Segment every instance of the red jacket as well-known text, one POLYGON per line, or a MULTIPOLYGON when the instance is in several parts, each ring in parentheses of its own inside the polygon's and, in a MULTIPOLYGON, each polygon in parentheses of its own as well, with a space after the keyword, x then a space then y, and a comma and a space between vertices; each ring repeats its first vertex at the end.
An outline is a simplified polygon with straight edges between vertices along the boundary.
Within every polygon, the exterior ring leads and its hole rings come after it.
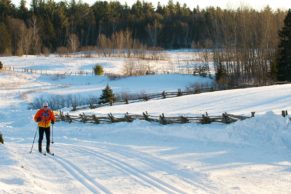
POLYGON ((52 110, 48 109, 46 111, 43 107, 42 109, 38 110, 34 117, 34 120, 39 123, 38 124, 39 127, 43 127, 45 128, 50 127, 51 121, 56 121, 56 119, 52 110), (38 117, 41 120, 38 122, 38 117))

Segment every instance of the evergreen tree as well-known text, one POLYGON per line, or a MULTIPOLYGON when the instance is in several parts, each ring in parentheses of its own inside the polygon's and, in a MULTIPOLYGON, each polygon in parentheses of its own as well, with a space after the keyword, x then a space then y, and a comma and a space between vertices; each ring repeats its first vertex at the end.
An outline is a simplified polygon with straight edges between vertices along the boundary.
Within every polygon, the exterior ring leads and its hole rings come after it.
POLYGON ((26 20, 28 17, 28 13, 29 13, 27 8, 26 5, 26 0, 21 0, 20 3, 19 9, 18 12, 19 17, 23 19, 24 20, 26 20))
POLYGON ((109 86, 108 84, 105 89, 102 90, 102 94, 99 99, 99 104, 110 103, 111 107, 112 105, 115 100, 116 99, 114 94, 112 90, 109 86))
POLYGON ((278 64, 277 71, 277 80, 280 81, 291 81, 291 10, 290 8, 284 20, 284 25, 282 29, 279 33, 280 41, 278 52, 279 54, 278 53, 277 66, 278 64))

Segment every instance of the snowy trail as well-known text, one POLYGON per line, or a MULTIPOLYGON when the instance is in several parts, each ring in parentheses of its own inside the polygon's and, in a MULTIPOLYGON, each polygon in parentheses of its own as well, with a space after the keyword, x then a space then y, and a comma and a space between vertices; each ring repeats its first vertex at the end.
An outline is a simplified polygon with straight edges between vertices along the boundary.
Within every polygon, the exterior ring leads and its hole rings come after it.
MULTIPOLYGON (((148 161, 140 160, 133 160, 132 156, 131 158, 126 155, 122 157, 121 153, 108 150, 109 149, 93 149, 89 146, 81 145, 76 146, 74 145, 62 144, 62 147, 66 147, 68 149, 72 149, 74 153, 82 153, 90 156, 94 156, 95 161, 101 161, 107 165, 111 167, 112 170, 116 170, 122 173, 127 175, 142 186, 147 185, 152 190, 153 188, 155 193, 189 193, 183 190, 182 186, 176 187, 174 182, 168 182, 170 181, 167 176, 163 177, 156 177, 150 174, 150 172, 162 171, 158 168, 149 169, 147 166, 141 167, 136 167, 132 164, 145 163, 148 161), (132 161, 130 161, 125 161, 129 159, 132 161)), ((191 188, 194 193, 198 189, 186 181, 181 179, 180 182, 184 182, 183 186, 186 185, 186 187, 191 188)), ((164 171, 166 172, 161 173, 167 175, 169 172, 164 171)), ((100 147, 108 147, 105 144, 100 147)), ((177 177, 174 178, 178 179, 177 177)))
MULTIPOLYGON (((208 179, 206 183, 201 183, 201 179, 206 179, 206 177, 202 178, 200 174, 196 176, 195 174, 179 169, 172 163, 168 161, 161 159, 143 152, 119 145, 115 145, 104 144, 96 142, 91 142, 91 146, 87 145, 78 146, 78 149, 74 148, 74 149, 96 155, 97 158, 107 160, 109 164, 115 163, 119 168, 121 164, 121 169, 130 174, 145 174, 139 170, 125 162, 130 162, 129 159, 130 159, 132 164, 141 163, 146 166, 147 171, 152 172, 163 171, 162 175, 163 174, 168 175, 161 178, 170 181, 179 181, 180 188, 171 188, 172 186, 169 188, 179 193, 186 193, 178 189, 188 188, 187 187, 193 188, 193 192, 201 192, 212 193, 218 190, 217 188, 213 188, 209 185, 210 183, 208 179), (97 146, 98 148, 92 149, 92 144, 97 146), (102 154, 102 153, 106 153, 110 155, 110 156, 102 154), (123 165, 127 166, 124 169, 123 165), (193 177, 196 177, 194 182, 193 177), (131 173, 132 170, 136 172, 131 173), (124 170, 126 169, 132 169, 130 170, 124 170)), ((169 183, 165 182, 165 183, 158 181, 158 183, 162 184, 165 188, 169 187, 169 183)), ((151 178, 154 182, 157 179, 150 176, 146 178, 151 178)))
MULTIPOLYGON (((9 151, 14 154, 13 158, 16 162, 21 160, 20 164, 23 168, 27 177, 31 177, 29 179, 34 181, 40 179, 42 183, 37 183, 38 187, 34 188, 34 190, 41 190, 42 193, 49 193, 52 186, 46 187, 48 181, 52 183, 49 184, 56 184, 55 189, 61 191, 57 193, 71 193, 67 191, 81 191, 81 193, 118 193, 118 189, 113 192, 105 187, 107 186, 96 181, 99 175, 100 174, 92 174, 88 168, 80 162, 76 156, 83 155, 88 163, 88 156, 96 162, 91 163, 90 166, 98 165, 100 162, 106 165, 106 168, 111 171, 119 171, 123 176, 127 175, 131 182, 135 182, 135 188, 146 192, 163 193, 188 193, 191 190, 196 193, 208 193, 197 190, 193 185, 188 184, 185 192, 183 188, 174 186, 178 183, 173 182, 169 182, 169 179, 158 177, 151 175, 144 169, 136 167, 131 164, 127 163, 123 160, 119 159, 120 155, 119 153, 101 149, 93 149, 88 146, 83 145, 61 144, 55 147, 56 151, 61 149, 64 151, 53 156, 38 154, 35 148, 32 154, 28 154, 29 145, 21 144, 13 144, 8 147, 14 147, 9 151), (74 188, 63 190, 62 188, 70 187, 72 181, 74 186, 74 188), (24 161, 20 159, 24 157, 24 161), (193 187, 190 190, 189 187, 193 187)), ((145 161, 134 161, 137 163, 142 163, 145 161)), ((143 192, 132 192, 129 193, 145 193, 143 192)), ((103 147, 107 147, 104 144, 103 147)))
POLYGON ((195 177, 195 181, 190 179, 193 178, 193 174, 190 173, 184 170, 178 169, 173 166, 175 166, 174 164, 157 157, 147 154, 147 153, 131 149, 131 148, 120 146, 114 146, 108 147, 110 146, 106 145, 107 149, 123 155, 123 157, 134 159, 141 161, 145 164, 149 166, 152 170, 157 171, 162 170, 168 173, 169 174, 175 175, 178 177, 190 186, 194 186, 201 190, 206 192, 209 193, 217 191, 217 188, 212 188, 209 184, 209 180, 207 180, 207 183, 201 183, 201 179, 206 179, 201 177, 201 175, 198 175, 195 177), (197 177, 199 176, 199 180, 197 177))
POLYGON ((14 185, 15 189, 14 189, 7 193, 13 193, 12 191, 18 189, 16 188, 21 187, 21 190, 25 193, 51 193, 52 191, 55 193, 64 193, 68 192, 77 193, 82 192, 83 188, 82 188, 77 184, 70 184, 72 182, 60 166, 56 164, 53 160, 48 157, 42 155, 35 152, 31 154, 27 152, 29 151, 29 146, 22 143, 20 144, 9 143, 7 146, 10 154, 12 152, 10 159, 20 167, 18 171, 14 176, 23 179, 23 183, 14 185))
MULTIPOLYGON (((110 194, 111 192, 106 188, 99 183, 98 183, 92 178, 87 174, 75 165, 69 161, 61 157, 57 156, 51 156, 55 158, 55 162, 56 160, 63 168, 67 170, 68 174, 69 173, 77 180, 81 183, 89 190, 93 193, 106 193, 110 194)), ((50 155, 49 157, 51 157, 50 155)))
MULTIPOLYGON (((199 194, 228 193, 242 194, 247 193, 262 194, 277 193, 284 194, 290 193, 291 187, 291 156, 290 152, 291 132, 291 126, 288 120, 272 113, 265 114, 227 126, 220 124, 203 125, 189 124, 164 126, 144 121, 135 121, 131 123, 117 123, 109 125, 98 125, 78 123, 56 123, 54 130, 55 143, 51 147, 56 156, 45 156, 38 153, 36 140, 32 154, 29 154, 34 133, 36 129, 36 123, 31 119, 36 110, 28 110, 27 105, 33 98, 43 94, 48 95, 52 94, 54 90, 63 90, 74 93, 79 81, 84 83, 80 86, 85 90, 92 87, 97 79, 88 80, 78 77, 69 85, 70 79, 52 81, 51 78, 16 73, 16 75, 0 74, 0 82, 7 82, 7 86, 0 89, 0 131, 4 134, 5 144, 0 146, 0 193, 6 194, 23 193, 40 194, 119 193, 133 194, 156 193, 192 193, 199 194)), ((88 110, 104 114, 108 111, 114 113, 151 111, 151 113, 168 112, 172 114, 195 114, 209 110, 213 114, 222 110, 235 111, 239 113, 247 113, 255 108, 258 113, 273 110, 277 111, 291 107, 290 95, 291 85, 282 85, 211 93, 207 93, 164 100, 109 107, 93 110, 88 110), (227 101, 229 106, 224 106, 227 101)), ((127 80, 119 80, 127 84, 127 80)), ((163 90, 160 86, 155 90, 163 90)), ((120 84, 118 79, 116 85, 120 84)))
POLYGON ((147 173, 140 170, 129 164, 128 164, 121 160, 115 157, 110 156, 106 154, 102 154, 101 152, 95 151, 91 149, 85 148, 87 149, 79 149, 79 151, 81 151, 89 153, 94 155, 98 158, 104 159, 114 165, 114 167, 119 169, 131 176, 137 179, 143 183, 146 183, 152 187, 154 187, 157 189, 166 193, 172 193, 170 194, 179 193, 183 194, 187 192, 185 192, 153 176, 147 173))
MULTIPOLYGON (((211 178, 202 174, 199 169, 188 171, 185 169, 181 169, 172 161, 166 160, 160 155, 158 156, 142 150, 147 150, 152 148, 141 148, 137 149, 130 146, 83 140, 78 139, 78 143, 74 141, 53 144, 52 148, 55 152, 55 156, 37 154, 37 149, 34 149, 32 154, 28 153, 30 145, 20 141, 17 143, 9 143, 8 153, 12 153, 10 158, 21 166, 20 171, 16 175, 23 178, 15 178, 20 182, 30 181, 20 186, 31 185, 35 185, 29 189, 21 189, 26 192, 34 190, 32 193, 72 193, 176 193, 243 193, 247 191, 245 188, 258 189, 258 193, 262 192, 267 193, 278 192, 280 189, 275 190, 271 187, 269 192, 263 187, 260 179, 265 175, 265 181, 271 181, 272 174, 281 169, 291 169, 291 163, 274 164, 270 163, 263 164, 239 163, 221 164, 217 163, 207 167, 202 167, 211 174, 211 178), (230 180, 232 180, 234 185, 238 184, 241 176, 240 186, 234 186, 228 189, 227 185, 231 185, 230 180), (252 170, 252 175, 247 173, 247 169, 252 170), (249 185, 243 189, 243 184, 249 185), (220 176, 225 178, 220 180, 220 176), (259 183, 261 187, 256 187, 259 183)), ((277 177, 277 188, 284 185, 280 193, 284 193, 289 186, 283 184, 291 180, 291 176, 283 176, 283 174, 277 177)))
POLYGON ((28 145, 18 144, 8 146, 13 147, 10 151, 10 153, 14 153, 13 159, 16 161, 20 161, 19 163, 21 166, 23 173, 38 186, 37 190, 42 190, 41 194, 42 193, 49 193, 59 191, 58 193, 106 193, 110 194, 111 193, 106 187, 99 183, 91 177, 86 172, 81 169, 82 165, 77 166, 71 162, 72 158, 65 159, 66 155, 60 154, 64 156, 51 156, 47 154, 46 156, 39 154, 35 149, 32 154, 27 152, 28 148, 28 145), (55 185, 53 191, 51 185, 55 185), (42 180, 39 182, 37 181, 42 180))

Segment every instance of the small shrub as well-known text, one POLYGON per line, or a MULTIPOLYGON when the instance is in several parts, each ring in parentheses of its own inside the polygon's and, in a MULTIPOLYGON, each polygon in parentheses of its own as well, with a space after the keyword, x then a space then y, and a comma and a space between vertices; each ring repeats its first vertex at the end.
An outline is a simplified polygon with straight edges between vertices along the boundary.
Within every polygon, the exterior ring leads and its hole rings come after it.
POLYGON ((96 108, 96 104, 98 104, 99 99, 95 97, 90 97, 88 101, 89 103, 89 108, 92 109, 96 108))
POLYGON ((65 47, 58 47, 57 49, 57 53, 58 53, 60 57, 61 55, 61 57, 68 53, 68 49, 65 47))
POLYGON ((97 64, 96 66, 95 64, 95 67, 93 69, 95 75, 99 75, 99 76, 104 74, 104 71, 102 66, 97 64))
POLYGON ((45 47, 43 47, 42 50, 43 55, 47 57, 49 56, 50 52, 49 48, 45 47))
POLYGON ((124 101, 126 105, 127 104, 129 103, 129 101, 130 97, 128 93, 127 92, 123 92, 119 95, 120 101, 124 101))
POLYGON ((124 78, 127 78, 129 76, 124 76, 116 74, 110 73, 106 73, 105 75, 111 80, 116 80, 124 78))
POLYGON ((144 100, 142 101, 148 101, 149 100, 149 96, 148 95, 145 91, 141 91, 138 95, 137 93, 137 98, 134 99, 144 100))

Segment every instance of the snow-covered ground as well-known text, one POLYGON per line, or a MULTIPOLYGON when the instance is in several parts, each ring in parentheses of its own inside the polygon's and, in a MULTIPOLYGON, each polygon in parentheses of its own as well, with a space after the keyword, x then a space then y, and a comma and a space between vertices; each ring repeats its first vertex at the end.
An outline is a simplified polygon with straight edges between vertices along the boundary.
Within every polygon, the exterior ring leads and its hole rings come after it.
MULTIPOLYGON (((46 76, 17 73, 0 72, 0 131, 4 134, 5 144, 0 146, 0 193, 103 193, 243 193, 290 193, 291 187, 291 128, 289 119, 280 116, 280 110, 291 110, 291 85, 283 85, 206 93, 163 100, 155 100, 146 102, 102 108, 88 111, 100 114, 105 114, 109 112, 119 114, 127 112, 136 113, 147 111, 151 114, 195 115, 207 112, 212 115, 220 114, 224 112, 249 115, 251 111, 257 112, 257 117, 227 125, 215 123, 209 125, 189 124, 161 125, 144 121, 135 121, 131 123, 120 123, 99 125, 76 123, 56 123, 53 130, 55 143, 51 146, 55 156, 44 156, 37 153, 37 142, 34 146, 32 154, 29 154, 37 125, 31 120, 36 111, 27 109, 29 102, 40 96, 78 94, 86 96, 99 94, 108 82, 115 91, 141 91, 152 92, 182 89, 190 84, 210 82, 211 80, 179 75, 161 75, 129 78, 111 81, 105 77, 79 76, 72 77, 46 76)), ((58 65, 54 66, 54 58, 46 58, 48 70, 57 71, 58 65)), ((14 65, 20 63, 13 57, 4 59, 14 65)), ((39 66, 36 59, 35 66, 39 66)))
MULTIPOLYGON (((92 68, 97 64, 101 65, 103 68, 105 73, 122 74, 126 65, 132 61, 139 64, 150 68, 150 70, 157 73, 176 72, 182 72, 190 74, 193 72, 193 68, 200 65, 204 63, 203 58, 203 54, 197 50, 174 50, 172 51, 161 51, 160 55, 164 56, 160 60, 156 60, 133 58, 111 57, 101 57, 98 55, 91 54, 93 55, 90 57, 86 57, 82 54, 78 54, 70 55, 67 57, 61 57, 58 55, 50 55, 49 57, 43 56, 32 56, 30 55, 18 57, 19 56, 7 57, 0 57, 0 61, 7 67, 12 67, 16 69, 23 69, 23 68, 35 70, 39 72, 46 73, 61 73, 73 74, 83 72, 92 72, 92 68)), ((211 67, 211 72, 213 72, 212 62, 208 62, 211 67)))

